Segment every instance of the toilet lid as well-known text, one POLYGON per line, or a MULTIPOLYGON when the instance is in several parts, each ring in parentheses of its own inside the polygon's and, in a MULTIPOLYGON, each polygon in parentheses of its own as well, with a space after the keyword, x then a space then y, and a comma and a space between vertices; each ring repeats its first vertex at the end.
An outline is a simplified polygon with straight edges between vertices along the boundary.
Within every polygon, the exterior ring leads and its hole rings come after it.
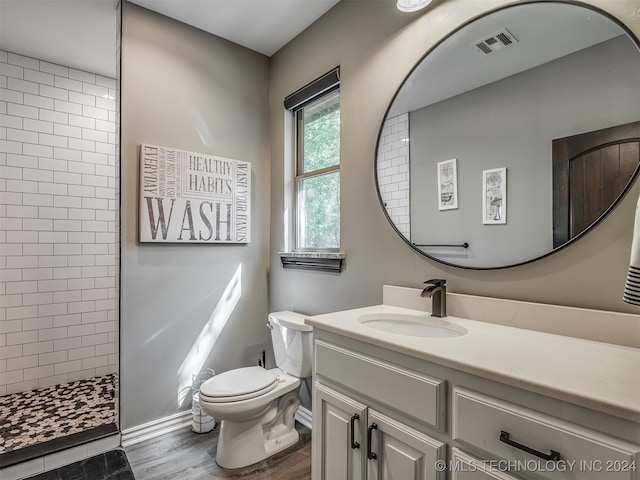
POLYGON ((261 367, 253 366, 227 371, 208 380, 201 385, 200 390, 201 395, 213 399, 222 399, 232 397, 252 398, 253 397, 271 390, 277 385, 277 376, 273 373, 261 367))

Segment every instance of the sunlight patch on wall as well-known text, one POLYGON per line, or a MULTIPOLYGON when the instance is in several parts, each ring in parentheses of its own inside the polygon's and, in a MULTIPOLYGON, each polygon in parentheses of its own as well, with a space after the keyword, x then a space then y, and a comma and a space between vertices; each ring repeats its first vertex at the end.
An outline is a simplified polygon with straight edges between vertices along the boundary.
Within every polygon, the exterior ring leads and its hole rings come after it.
POLYGON ((192 378, 192 374, 200 372, 202 369, 206 360, 212 351, 219 336, 228 321, 238 302, 241 296, 241 266, 240 264, 226 288, 207 322, 204 326, 178 370, 178 406, 181 407, 189 396, 185 396, 184 392, 191 386, 192 378))

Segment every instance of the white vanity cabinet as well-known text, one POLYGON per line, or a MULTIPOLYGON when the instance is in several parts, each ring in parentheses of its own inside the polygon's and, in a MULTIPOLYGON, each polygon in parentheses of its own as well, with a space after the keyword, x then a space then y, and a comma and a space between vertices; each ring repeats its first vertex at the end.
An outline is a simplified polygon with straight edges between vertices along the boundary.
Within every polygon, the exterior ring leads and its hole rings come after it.
POLYGON ((416 423, 434 426, 442 425, 443 418, 445 382, 361 354, 327 342, 316 341, 316 373, 314 382, 312 443, 313 447, 312 476, 313 480, 360 479, 405 479, 428 480, 445 479, 445 473, 436 471, 435 462, 446 458, 446 444, 411 426, 409 422, 397 418, 393 412, 401 404, 403 414, 420 417, 416 423))
POLYGON ((319 322, 314 324, 315 354, 312 448, 312 480, 410 479, 496 480, 640 480, 640 423, 633 417, 616 416, 467 372, 463 363, 457 369, 398 352, 390 337, 388 347, 379 340, 369 343, 365 337, 356 338, 341 335, 336 329, 325 331, 319 322))

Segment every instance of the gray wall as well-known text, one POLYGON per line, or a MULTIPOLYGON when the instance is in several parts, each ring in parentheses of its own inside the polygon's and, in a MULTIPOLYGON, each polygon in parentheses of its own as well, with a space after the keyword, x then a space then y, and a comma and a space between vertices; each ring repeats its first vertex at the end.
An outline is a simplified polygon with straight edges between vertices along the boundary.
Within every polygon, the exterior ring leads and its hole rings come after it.
POLYGON ((523 262, 552 251, 552 165, 551 148, 553 139, 640 120, 640 64, 638 50, 626 36, 621 36, 584 50, 410 113, 412 241, 419 243, 448 243, 467 242, 471 245, 463 257, 450 258, 438 253, 438 258, 467 266, 501 266, 523 262), (482 170, 507 167, 507 224, 482 225, 482 170), (459 209, 439 212, 437 202, 437 162, 457 158, 459 209))
POLYGON ((178 401, 178 391, 193 371, 208 367, 220 372, 233 368, 255 364, 261 352, 270 343, 265 325, 268 311, 267 277, 269 241, 268 59, 264 56, 126 2, 123 13, 122 63, 122 180, 121 363, 121 428, 125 429, 173 414, 182 409, 178 401), (249 161, 252 169, 252 242, 248 245, 141 244, 137 242, 138 150, 141 142, 249 161), (240 275, 239 289, 230 289, 231 298, 222 295, 239 271, 240 275), (232 304, 236 291, 242 295, 229 316, 223 307, 232 304), (229 317, 219 334, 220 324, 209 320, 229 317))
MULTIPOLYGON (((448 0, 416 14, 403 14, 395 10, 395 2, 344 0, 274 56, 270 72, 271 166, 272 223, 271 240, 270 305, 271 309, 291 309, 314 314, 381 303, 383 283, 417 287, 427 278, 442 277, 447 278, 451 291, 471 294, 636 313, 638 309, 621 301, 629 259, 634 211, 640 187, 637 183, 618 208, 594 231, 571 246, 532 264, 495 271, 477 271, 448 267, 425 258, 410 249, 388 224, 378 200, 374 183, 374 158, 378 132, 387 107, 406 74, 428 49, 449 32, 487 9, 509 3, 505 0, 448 0), (275 253, 285 246, 283 217, 285 158, 283 97, 337 65, 341 67, 342 164, 341 169, 342 249, 346 254, 346 269, 338 275, 289 270, 284 271, 275 253)), ((633 16, 635 1, 594 0, 590 2, 607 10, 627 23, 636 35, 640 34, 640 19, 633 16)))

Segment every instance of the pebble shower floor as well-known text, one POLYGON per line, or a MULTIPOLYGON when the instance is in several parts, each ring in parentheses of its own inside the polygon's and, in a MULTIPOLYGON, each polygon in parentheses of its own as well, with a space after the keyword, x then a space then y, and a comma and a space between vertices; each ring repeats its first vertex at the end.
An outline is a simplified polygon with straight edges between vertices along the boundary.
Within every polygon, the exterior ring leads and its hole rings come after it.
POLYGON ((0 455, 37 444, 83 432, 100 426, 116 423, 116 397, 117 375, 111 374, 94 378, 17 393, 0 397, 0 455))

